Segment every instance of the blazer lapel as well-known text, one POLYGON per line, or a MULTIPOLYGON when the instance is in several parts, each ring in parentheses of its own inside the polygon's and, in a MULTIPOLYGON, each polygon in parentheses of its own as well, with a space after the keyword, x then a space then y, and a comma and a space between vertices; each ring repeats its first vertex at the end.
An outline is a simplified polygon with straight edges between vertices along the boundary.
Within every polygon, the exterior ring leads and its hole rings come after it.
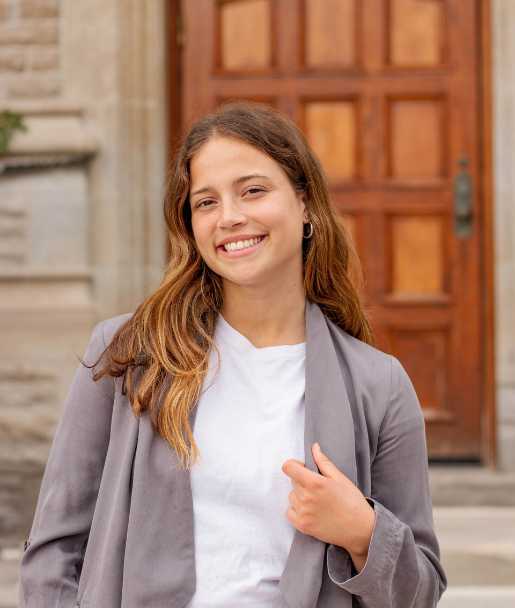
MULTIPOLYGON (((354 425, 349 400, 332 338, 324 315, 318 305, 307 300, 306 305, 305 416, 304 442, 305 456, 305 466, 313 471, 320 472, 313 459, 311 445, 318 440, 323 451, 332 461, 352 482, 356 484, 357 472, 355 452, 354 425)), ((279 582, 279 587, 288 605, 292 608, 315 608, 322 581, 326 544, 312 536, 306 535, 295 529, 293 540, 283 573, 279 582)))

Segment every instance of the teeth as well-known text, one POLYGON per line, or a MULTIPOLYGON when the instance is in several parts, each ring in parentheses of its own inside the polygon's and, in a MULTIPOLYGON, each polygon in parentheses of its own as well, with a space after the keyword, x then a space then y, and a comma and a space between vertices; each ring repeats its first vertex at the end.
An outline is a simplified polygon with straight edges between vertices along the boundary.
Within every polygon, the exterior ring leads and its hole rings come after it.
POLYGON ((226 251, 231 251, 240 250, 254 245, 258 243, 263 237, 257 237, 252 239, 247 240, 228 243, 223 246, 226 251))

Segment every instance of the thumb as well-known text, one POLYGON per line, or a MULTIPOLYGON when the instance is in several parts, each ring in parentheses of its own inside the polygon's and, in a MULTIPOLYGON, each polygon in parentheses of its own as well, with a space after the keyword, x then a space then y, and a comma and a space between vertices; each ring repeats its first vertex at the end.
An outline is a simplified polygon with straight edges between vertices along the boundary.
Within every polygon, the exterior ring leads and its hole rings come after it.
POLYGON ((318 443, 318 442, 313 444, 312 449, 313 456, 316 463, 322 475, 334 479, 340 479, 345 476, 336 466, 322 451, 318 443))

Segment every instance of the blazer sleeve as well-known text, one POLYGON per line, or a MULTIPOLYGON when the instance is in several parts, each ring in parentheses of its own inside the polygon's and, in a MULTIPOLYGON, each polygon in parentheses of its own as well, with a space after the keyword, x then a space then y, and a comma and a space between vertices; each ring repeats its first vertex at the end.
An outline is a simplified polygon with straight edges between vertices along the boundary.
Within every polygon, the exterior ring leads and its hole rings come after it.
MULTIPOLYGON (((79 363, 67 395, 59 422, 56 429, 43 475, 32 525, 21 560, 18 598, 20 608, 71 608, 75 606, 82 563, 97 497, 109 440, 114 392, 113 377, 105 376, 95 383, 92 378, 93 370, 79 363)), ((90 366, 96 360, 105 347, 103 328, 105 321, 101 321, 93 329, 83 360, 90 366)))
POLYGON ((375 522, 365 565, 358 574, 351 563, 353 576, 349 578, 346 560, 350 558, 349 553, 340 547, 330 544, 327 550, 328 575, 333 582, 359 598, 360 605, 364 608, 434 608, 447 587, 447 578, 441 564, 439 544, 435 534, 429 480, 425 425, 422 409, 409 376, 397 358, 391 356, 391 386, 390 399, 380 428, 377 451, 372 466, 372 483, 371 496, 366 498, 375 511, 375 522))

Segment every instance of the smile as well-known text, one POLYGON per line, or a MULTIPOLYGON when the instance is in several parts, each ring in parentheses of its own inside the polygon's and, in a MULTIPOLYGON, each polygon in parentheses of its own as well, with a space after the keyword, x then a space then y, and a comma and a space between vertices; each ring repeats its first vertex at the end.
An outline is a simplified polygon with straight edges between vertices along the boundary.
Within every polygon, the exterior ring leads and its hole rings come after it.
POLYGON ((226 257, 239 257, 250 254, 260 248, 262 243, 266 240, 266 235, 264 236, 258 237, 251 239, 229 243, 224 246, 217 247, 217 252, 226 257))

